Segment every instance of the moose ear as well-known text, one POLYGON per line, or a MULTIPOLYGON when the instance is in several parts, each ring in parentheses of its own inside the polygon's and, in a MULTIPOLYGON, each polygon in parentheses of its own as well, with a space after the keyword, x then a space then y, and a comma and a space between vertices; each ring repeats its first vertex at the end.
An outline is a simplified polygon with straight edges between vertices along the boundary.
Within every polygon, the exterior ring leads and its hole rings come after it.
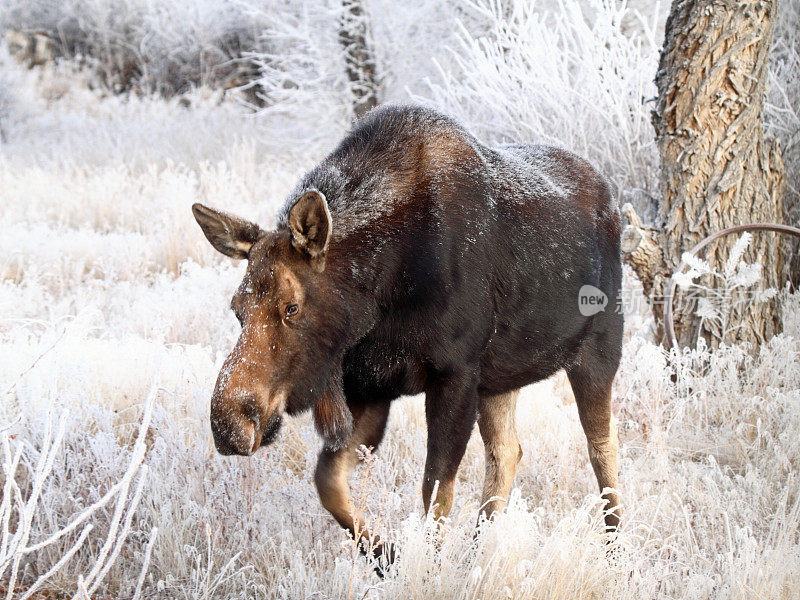
POLYGON ((324 195, 316 190, 310 190, 302 195, 295 203, 289 211, 288 222, 293 238, 294 245, 308 254, 315 262, 319 271, 324 270, 324 259, 330 240, 332 228, 332 222, 330 212, 324 195))
POLYGON ((202 229, 206 237, 214 248, 227 256, 238 259, 246 259, 252 246, 259 238, 262 232, 258 225, 235 216, 209 208, 196 202, 192 207, 192 211, 196 220, 202 229))
POLYGON ((315 427, 325 442, 325 448, 334 451, 343 448, 353 433, 353 418, 344 396, 341 379, 341 371, 332 377, 327 388, 318 400, 314 410, 314 417, 315 427))

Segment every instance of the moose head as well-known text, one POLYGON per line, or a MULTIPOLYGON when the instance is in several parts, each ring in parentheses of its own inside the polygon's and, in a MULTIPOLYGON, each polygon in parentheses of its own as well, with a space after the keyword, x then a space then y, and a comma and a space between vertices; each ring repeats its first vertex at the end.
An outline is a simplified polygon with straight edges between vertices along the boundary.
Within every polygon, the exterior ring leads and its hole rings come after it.
POLYGON ((350 312, 341 294, 335 289, 326 264, 332 231, 331 215, 324 195, 314 188, 301 194, 274 231, 265 231, 252 222, 197 204, 192 207, 195 218, 213 247, 229 257, 247 260, 246 274, 231 300, 231 307, 242 327, 237 343, 225 361, 217 379, 211 402, 210 420, 216 447, 221 454, 249 455, 275 439, 284 413, 291 415, 313 408, 316 427, 328 446, 339 447, 346 441, 352 430, 352 417, 344 399, 341 364, 350 321, 350 312))

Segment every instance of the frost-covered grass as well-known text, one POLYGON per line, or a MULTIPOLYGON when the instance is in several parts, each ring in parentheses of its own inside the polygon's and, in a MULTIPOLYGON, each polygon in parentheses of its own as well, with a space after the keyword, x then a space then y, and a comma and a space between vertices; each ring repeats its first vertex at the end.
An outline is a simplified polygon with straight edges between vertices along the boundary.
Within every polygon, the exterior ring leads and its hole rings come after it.
MULTIPOLYGON (((19 452, 14 478, 20 493, 4 493, 0 510, 0 590, 8 583, 15 532, 27 533, 26 546, 38 544, 86 515, 86 519, 44 548, 24 554, 17 564, 18 593, 58 566, 38 590, 69 599, 94 586, 97 597, 132 598, 145 565, 140 598, 553 598, 797 598, 800 594, 800 295, 786 299, 786 331, 753 357, 738 347, 668 357, 648 340, 646 311, 630 318, 624 357, 614 394, 621 441, 621 484, 626 510, 621 531, 611 540, 603 535, 601 507, 575 408, 561 379, 526 388, 517 415, 524 454, 508 511, 472 537, 483 476, 483 448, 475 431, 460 471, 455 505, 443 538, 421 516, 420 490, 425 448, 424 407, 419 396, 395 402, 385 442, 359 472, 353 486, 360 504, 371 511, 376 530, 399 545, 399 560, 381 581, 317 500, 311 477, 320 443, 308 416, 287 421, 278 442, 251 458, 224 458, 215 453, 208 426, 209 396, 219 367, 239 330, 226 305, 244 269, 208 248, 188 209, 194 200, 222 207, 269 225, 274 210, 302 170, 325 151, 322 142, 299 143, 315 123, 306 115, 266 115, 259 120, 203 88, 192 93, 189 110, 176 101, 111 97, 87 89, 82 77, 63 65, 53 70, 3 73, 14 85, 9 134, 0 149, 0 459, 0 488, 13 489, 8 467, 19 452), (147 398, 154 398, 149 428, 143 438, 146 470, 137 469, 137 437, 147 398), (50 475, 35 477, 43 456, 53 458, 50 475), (15 512, 27 501, 30 513, 15 512)), ((314 132, 330 147, 342 133, 334 122, 314 132)))

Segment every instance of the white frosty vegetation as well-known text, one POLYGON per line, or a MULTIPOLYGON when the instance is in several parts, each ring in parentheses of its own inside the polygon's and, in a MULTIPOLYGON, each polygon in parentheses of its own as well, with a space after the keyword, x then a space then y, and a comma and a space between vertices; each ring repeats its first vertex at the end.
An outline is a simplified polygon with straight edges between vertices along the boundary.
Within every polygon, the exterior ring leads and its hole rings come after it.
MULTIPOLYGON (((319 441, 309 416, 288 420, 277 442, 248 459, 217 455, 208 424, 210 390, 239 330, 227 305, 245 266, 214 254, 190 216, 194 201, 230 210, 268 226, 278 204, 304 170, 341 136, 341 111, 322 118, 286 93, 282 107, 255 119, 231 101, 201 87, 188 94, 189 109, 175 99, 105 96, 68 64, 26 72, 3 64, 0 75, 15 89, 0 91, 11 113, 0 151, 0 555, 0 588, 10 599, 40 592, 63 598, 188 599, 288 598, 487 599, 659 598, 714 599, 800 598, 800 294, 781 296, 785 331, 752 355, 739 346, 666 353, 647 338, 648 309, 629 315, 623 361, 614 391, 621 450, 621 489, 626 511, 621 531, 611 538, 603 533, 602 511, 575 407, 563 385, 546 381, 523 391, 516 418, 524 454, 507 511, 473 535, 484 470, 482 445, 476 431, 459 472, 456 501, 444 534, 422 517, 419 499, 426 444, 423 400, 409 397, 393 405, 387 437, 378 452, 367 453, 354 482, 354 497, 374 531, 398 545, 397 563, 380 581, 352 542, 320 505, 312 482, 319 441)), ((650 186, 654 167, 646 103, 655 66, 650 25, 626 42, 619 32, 631 22, 614 4, 602 5, 591 20, 578 19, 573 1, 563 0, 564 12, 533 11, 514 3, 504 25, 495 3, 443 4, 441 16, 427 6, 426 19, 459 17, 465 25, 456 53, 448 58, 432 41, 445 26, 421 22, 418 55, 460 63, 464 74, 428 72, 435 98, 468 119, 487 142, 517 137, 562 142, 608 166, 620 185, 650 186)), ((302 16, 273 26, 288 41, 306 39, 311 57, 335 48, 331 37, 313 38, 302 16)), ((412 15, 404 15, 396 33, 377 25, 375 41, 398 39, 415 30, 412 15)), ((382 49, 384 65, 402 59, 402 50, 382 49)), ((396 96, 410 73, 387 82, 396 96)), ((31 11, 44 2, 14 2, 13 7, 31 11)), ((339 101, 333 93, 320 104, 326 111, 339 101)), ((324 73, 307 64, 301 74, 324 73)), ((200 11, 230 3, 204 3, 200 11)), ((745 284, 755 271, 741 271, 745 284)), ((690 263, 699 272, 713 267, 690 263)))
MULTIPOLYGON (((700 319, 700 327, 702 331, 710 331, 712 326, 714 335, 721 341, 725 341, 727 336, 738 328, 740 324, 735 316, 737 310, 750 303, 757 304, 772 301, 780 292, 772 287, 764 289, 760 287, 762 265, 758 263, 748 263, 743 260, 744 253, 752 240, 752 234, 745 232, 739 238, 731 249, 729 256, 722 268, 715 267, 705 260, 688 252, 683 254, 682 262, 689 267, 687 271, 678 271, 674 277, 679 289, 683 290, 689 300, 686 310, 694 312, 700 319), (692 300, 697 301, 694 307, 692 300)), ((789 286, 782 293, 786 302, 789 294, 789 286)))
MULTIPOLYGON (((150 2, 146 0, 61 0, 57 2, 20 0, 5 0, 0 15, 0 31, 41 32, 49 38, 53 53, 81 62, 92 71, 95 84, 105 86, 114 91, 160 92, 168 95, 184 91, 191 86, 213 83, 222 87, 235 85, 248 65, 240 60, 242 49, 254 50, 259 48, 258 39, 267 22, 253 18, 246 2, 220 2, 213 0, 173 0, 169 2, 150 2)), ((273 10, 278 9, 281 3, 264 0, 252 0, 262 5, 272 4, 273 10)))
MULTIPOLYGON (((69 519, 69 523, 51 532, 43 531, 41 522, 34 526, 34 520, 40 521, 47 516, 40 505, 41 494, 53 470, 65 433, 67 415, 62 415, 53 433, 52 406, 48 411, 39 448, 26 447, 28 439, 9 432, 15 429, 15 423, 6 425, 0 436, 3 453, 3 495, 0 501, 0 522, 2 526, 0 537, 0 579, 6 581, 6 598, 26 600, 50 581, 84 546, 93 529, 98 513, 115 500, 115 506, 105 539, 96 556, 94 564, 86 573, 81 573, 76 598, 89 597, 101 584, 116 560, 131 530, 131 524, 141 497, 147 475, 147 466, 143 464, 145 456, 145 437, 149 427, 155 394, 155 388, 144 402, 144 411, 136 440, 133 445, 128 466, 121 478, 96 501, 69 519), (65 539, 71 539, 81 528, 77 539, 46 572, 38 574, 37 557, 65 539), (45 538, 31 544, 31 535, 34 531, 45 538), (30 569, 38 575, 33 579, 25 576, 30 569), (24 586, 20 594, 15 594, 18 585, 24 586), (138 478, 129 498, 129 492, 138 474, 138 478), (24 560, 24 571, 19 572, 24 560)), ((147 548, 140 578, 141 583, 148 566, 151 546, 158 532, 154 526, 147 548)), ((138 583, 133 597, 138 597, 142 590, 138 583)), ((16 386, 16 382, 3 395, 7 396, 16 386)))

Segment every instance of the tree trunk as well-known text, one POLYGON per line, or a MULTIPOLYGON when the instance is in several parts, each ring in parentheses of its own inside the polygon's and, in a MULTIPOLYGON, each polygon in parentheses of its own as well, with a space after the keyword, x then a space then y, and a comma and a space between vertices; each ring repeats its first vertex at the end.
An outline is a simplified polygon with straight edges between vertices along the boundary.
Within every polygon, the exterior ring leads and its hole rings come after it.
POLYGON ((378 92, 379 86, 376 70, 376 65, 372 50, 369 44, 368 25, 367 16, 361 0, 343 0, 343 11, 339 36, 339 40, 345 52, 345 66, 346 72, 354 99, 353 111, 357 120, 378 104, 378 92))
MULTIPOLYGON (((761 117, 777 0, 674 0, 666 26, 666 35, 656 79, 659 95, 653 119, 661 162, 659 229, 647 229, 633 221, 623 237, 623 254, 642 280, 646 292, 650 292, 656 321, 660 325, 664 307, 656 300, 663 297, 669 278, 681 259, 682 254, 711 233, 732 225, 783 221, 784 170, 778 143, 764 139, 761 117)), ((727 334, 714 330, 715 325, 703 322, 689 311, 676 311, 675 326, 679 346, 694 346, 699 335, 714 340, 761 342, 780 330, 780 318, 775 301, 764 303, 747 302, 727 308, 729 322, 738 326, 727 334)), ((785 279, 785 259, 779 235, 771 233, 756 233, 745 257, 746 262, 762 262, 762 284, 780 289, 785 279)), ((735 239, 726 238, 709 247, 705 257, 712 266, 723 267, 735 239)))

